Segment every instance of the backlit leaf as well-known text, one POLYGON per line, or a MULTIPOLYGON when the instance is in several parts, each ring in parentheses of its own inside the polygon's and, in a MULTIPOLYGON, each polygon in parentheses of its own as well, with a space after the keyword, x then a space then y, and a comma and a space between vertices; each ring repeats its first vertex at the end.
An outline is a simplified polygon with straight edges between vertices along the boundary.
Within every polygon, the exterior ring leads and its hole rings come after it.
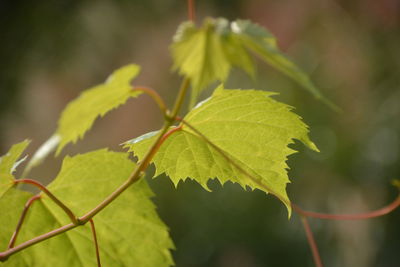
POLYGON ((276 38, 264 28, 247 20, 237 20, 230 23, 225 19, 221 18, 215 19, 207 18, 200 28, 196 28, 192 22, 185 22, 179 28, 175 36, 171 49, 174 61, 174 69, 178 69, 180 74, 190 78, 193 88, 193 98, 196 98, 199 93, 207 86, 213 82, 217 81, 224 82, 227 78, 231 67, 234 66, 241 68, 254 78, 255 70, 254 63, 249 54, 251 52, 259 57, 264 61, 283 73, 292 79, 315 96, 334 108, 337 108, 323 96, 312 83, 306 73, 302 71, 280 51, 277 45, 276 38))
POLYGON ((192 96, 192 103, 203 88, 216 80, 225 80, 229 72, 230 64, 225 54, 222 40, 218 34, 216 34, 216 27, 214 20, 206 20, 202 28, 196 29, 192 22, 186 22, 181 25, 175 37, 174 36, 175 41, 171 47, 174 60, 174 64, 173 68, 179 70, 179 73, 190 78, 193 89, 192 96))
MULTIPOLYGON (((94 218, 100 250, 101 261, 104 266, 172 266, 173 262, 170 254, 173 244, 169 237, 167 228, 157 215, 154 204, 149 199, 154 195, 143 178, 129 188, 94 218)), ((92 209, 127 179, 136 165, 126 157, 126 153, 111 152, 104 149, 72 157, 65 158, 60 172, 56 179, 48 186, 49 190, 68 206, 76 215, 80 216, 92 209)), ((23 251, 19 254, 11 257, 7 263, 13 266, 18 263, 24 262, 24 266, 97 266, 93 238, 89 224, 87 224, 45 241, 23 251)), ((62 210, 51 201, 47 196, 42 194, 42 198, 34 203, 21 230, 17 244, 71 222, 62 210)), ((0 200, 0 214, 1 224, 9 224, 2 218, 5 207, 0 200)), ((1 246, 4 250, 4 242, 8 242, 9 237, 5 239, 1 231, 1 246)), ((26 198, 21 195, 19 199, 23 202, 26 198)), ((7 235, 13 232, 8 230, 7 235)))
POLYGON ((86 90, 76 99, 67 105, 67 106, 64 110, 58 123, 58 128, 56 132, 60 142, 56 152, 59 154, 65 145, 71 142, 75 143, 79 138, 83 138, 84 135, 92 126, 97 117, 103 116, 108 112, 125 103, 129 98, 138 96, 141 92, 132 90, 131 80, 137 76, 140 70, 139 66, 131 64, 117 70, 109 77, 105 83, 86 90))
POLYGON ((18 160, 30 142, 29 140, 25 140, 21 142, 12 146, 8 152, 0 158, 0 198, 13 184, 14 179, 13 173, 15 169, 20 163, 26 159, 26 156, 20 160, 18 160))
MULTIPOLYGON (((216 178, 223 184, 228 181, 239 183, 243 187, 249 186, 253 189, 257 188, 266 192, 272 193, 284 202, 290 212, 289 200, 286 193, 286 185, 289 181, 287 174, 287 156, 296 152, 287 146, 293 142, 293 138, 299 140, 313 150, 317 150, 316 146, 309 140, 308 129, 299 116, 292 112, 290 107, 271 98, 274 93, 254 90, 227 90, 219 87, 210 98, 196 106, 184 119, 213 143, 223 150, 230 160, 226 159, 213 147, 206 142, 195 132, 185 125, 167 139, 153 159, 156 169, 156 176, 162 173, 166 173, 176 185, 188 178, 194 179, 207 189, 207 180, 216 178), (245 173, 237 168, 238 164, 245 173)), ((127 142, 126 146, 141 160, 155 137, 154 133, 127 142)))

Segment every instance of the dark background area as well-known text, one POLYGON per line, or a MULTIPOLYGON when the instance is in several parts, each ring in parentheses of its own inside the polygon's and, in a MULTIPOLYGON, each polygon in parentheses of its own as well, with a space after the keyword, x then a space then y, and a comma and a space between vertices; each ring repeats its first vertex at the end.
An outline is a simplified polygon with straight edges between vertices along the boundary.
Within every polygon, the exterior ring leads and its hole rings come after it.
MULTIPOLYGON (((396 189, 390 185, 391 179, 400 178, 399 156, 400 147, 400 1, 394 0, 229 0, 197 0, 197 22, 208 16, 250 19, 269 29, 277 37, 280 48, 308 73, 320 90, 343 109, 343 113, 335 113, 281 74, 258 61, 258 78, 254 82, 238 69, 232 72, 225 88, 253 88, 280 92, 278 99, 294 106, 310 127, 312 138, 321 150, 320 154, 307 150, 297 143, 294 147, 301 152, 289 158, 291 184, 287 186, 290 199, 305 209, 335 213, 360 212, 380 208, 396 197, 396 189)), ((4 154, 11 145, 29 137, 33 141, 27 153, 32 154, 55 130, 60 113, 67 103, 78 95, 80 91, 102 82, 114 69, 129 63, 139 64, 144 69, 135 83, 155 88, 171 105, 181 79, 172 72, 168 47, 178 24, 186 19, 186 0, 172 0, 26 1, 1 0, 0 5, 0 154, 4 154)), ((274 266, 313 266, 311 254, 297 214, 288 221, 285 207, 274 198, 259 191, 248 192, 233 184, 220 185, 216 180, 209 183, 214 192, 207 192, 194 182, 181 183, 176 190, 166 176, 149 181, 157 195, 154 199, 162 218, 170 228, 177 250, 173 252, 177 266, 199 267, 204 266, 233 267, 274 266)), ((370 220, 347 222, 310 220, 325 266, 400 266, 400 214, 398 210, 384 217, 370 220)), ((68 146, 63 155, 81 153, 106 146, 120 151, 120 143, 160 127, 163 120, 155 104, 143 95, 99 120, 83 141, 68 146)), ((61 157, 49 159, 31 173, 32 177, 47 183, 56 175, 61 157)))

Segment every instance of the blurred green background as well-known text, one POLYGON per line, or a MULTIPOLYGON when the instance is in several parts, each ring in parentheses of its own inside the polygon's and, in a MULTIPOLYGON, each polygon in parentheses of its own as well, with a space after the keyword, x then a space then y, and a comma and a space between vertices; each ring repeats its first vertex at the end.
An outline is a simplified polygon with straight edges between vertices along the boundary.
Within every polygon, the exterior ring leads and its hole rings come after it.
MULTIPOLYGON (((311 129, 311 136, 322 152, 317 154, 297 144, 293 146, 301 152, 289 158, 291 184, 287 188, 293 202, 308 210, 342 213, 366 211, 382 207, 396 197, 396 191, 390 184, 391 179, 400 178, 400 0, 203 0, 196 3, 198 23, 207 16, 250 19, 269 29, 278 39, 279 46, 308 73, 320 90, 344 110, 336 114, 285 77, 259 62, 257 81, 253 81, 238 69, 232 72, 225 88, 254 88, 280 92, 278 99, 294 106, 311 129)), ((135 83, 155 88, 171 105, 181 79, 171 71, 171 59, 168 48, 178 24, 186 19, 186 0, 137 0, 25 1, 1 0, 0 5, 0 151, 3 155, 11 145, 26 138, 34 140, 28 152, 32 154, 56 129, 56 122, 64 106, 82 90, 102 82, 116 68, 129 63, 139 63, 144 69, 135 83)), ((232 184, 221 185, 214 181, 210 182, 213 192, 207 192, 194 182, 181 183, 176 190, 166 176, 150 181, 156 195, 154 199, 162 218, 168 225, 177 248, 173 253, 177 266, 194 267, 313 266, 311 255, 299 218, 295 215, 288 221, 285 207, 274 198, 258 191, 247 192, 232 184)), ((325 266, 400 266, 400 214, 398 210, 386 216, 370 220, 345 222, 310 220, 325 266)), ((63 155, 81 153, 106 146, 119 150, 122 142, 160 127, 163 120, 155 104, 145 95, 99 120, 83 141, 67 147, 63 155)), ((60 158, 50 158, 30 174, 33 178, 49 183, 60 167, 60 158)))

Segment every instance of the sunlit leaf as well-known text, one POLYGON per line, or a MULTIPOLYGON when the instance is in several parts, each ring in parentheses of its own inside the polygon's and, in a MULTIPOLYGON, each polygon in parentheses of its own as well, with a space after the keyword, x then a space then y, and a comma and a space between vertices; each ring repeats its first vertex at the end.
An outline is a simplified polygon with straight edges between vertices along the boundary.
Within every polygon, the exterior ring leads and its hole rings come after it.
POLYGON ((15 169, 20 163, 26 159, 26 156, 20 160, 18 160, 30 142, 29 140, 25 140, 21 142, 12 146, 8 152, 0 158, 0 198, 13 184, 14 179, 13 173, 15 169))
MULTIPOLYGON (((292 112, 290 107, 271 98, 274 93, 254 90, 227 90, 219 87, 211 97, 194 108, 184 119, 213 143, 223 150, 225 155, 229 156, 229 161, 218 151, 187 126, 183 125, 182 129, 172 134, 164 143, 153 159, 156 169, 156 176, 162 173, 166 173, 176 185, 188 178, 194 179, 207 189, 207 183, 209 179, 217 178, 222 184, 228 181, 239 183, 243 187, 249 186, 253 189, 257 188, 266 192, 272 193, 283 201, 290 212, 289 200, 286 193, 286 185, 289 181, 287 174, 287 156, 296 152, 287 146, 293 142, 293 138, 299 140, 313 150, 317 150, 316 146, 309 140, 308 129, 299 116, 292 112), (240 166, 245 172, 238 169, 236 165, 240 166)), ((144 158, 145 153, 153 141, 155 134, 148 134, 128 142, 125 144, 140 159, 144 158)))
POLYGON ((132 86, 130 83, 138 74, 140 70, 140 67, 132 64, 121 68, 117 70, 109 77, 105 83, 86 90, 75 100, 68 104, 68 105, 64 110, 58 123, 58 128, 56 132, 60 142, 56 153, 60 153, 64 146, 71 142, 75 143, 79 138, 83 138, 84 135, 92 126, 97 117, 103 116, 108 112, 125 103, 129 98, 138 96, 141 92, 132 90, 132 86))
POLYGON ((186 22, 180 26, 176 35, 174 38, 175 41, 171 47, 174 60, 174 64, 173 68, 179 70, 179 73, 190 78, 193 88, 192 103, 203 88, 216 80, 225 80, 229 72, 230 64, 225 54, 222 40, 218 34, 216 34, 216 25, 212 19, 206 20, 202 28, 197 29, 192 22, 186 22))
POLYGON ((255 68, 254 63, 250 56, 250 52, 258 56, 264 61, 288 76, 319 99, 336 109, 336 107, 324 97, 313 84, 307 75, 281 52, 277 45, 276 38, 264 28, 247 20, 237 20, 230 23, 224 18, 213 19, 207 18, 201 27, 197 28, 192 22, 185 22, 179 28, 176 34, 171 48, 174 61, 174 69, 178 69, 180 74, 190 78, 193 88, 193 99, 207 86, 213 82, 217 81, 224 82, 227 78, 231 67, 234 66, 241 68, 254 78, 255 75, 255 68))
MULTIPOLYGON (((156 213, 154 204, 149 199, 154 195, 145 180, 141 180, 128 189, 94 218, 100 249, 101 262, 105 266, 171 266, 173 262, 170 254, 173 244, 169 237, 167 229, 156 213)), ((64 160, 60 173, 48 188, 76 214, 80 216, 92 209, 124 182, 129 176, 136 165, 126 157, 126 153, 111 152, 104 149, 69 158, 64 160)), ((13 263, 23 261, 28 266, 96 266, 96 259, 92 233, 88 224, 33 246, 10 258, 9 263, 11 267, 13 263)), ((42 198, 34 202, 20 233, 17 244, 71 222, 61 209, 52 202, 47 196, 42 194, 42 198)), ((4 243, 8 240, 2 232, 0 245, 4 250, 4 243)), ((0 201, 0 220, 6 207, 2 206, 0 201)), ((9 226, 7 220, 1 220, 1 224, 9 226)), ((27 198, 20 197, 20 203, 27 198)), ((13 231, 7 230, 8 235, 13 231)))

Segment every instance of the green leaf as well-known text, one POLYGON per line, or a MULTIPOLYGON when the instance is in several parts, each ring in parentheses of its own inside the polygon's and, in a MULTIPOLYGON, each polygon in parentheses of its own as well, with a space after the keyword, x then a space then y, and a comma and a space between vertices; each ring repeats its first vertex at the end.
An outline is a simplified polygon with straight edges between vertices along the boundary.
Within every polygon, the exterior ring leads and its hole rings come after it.
POLYGON ((313 84, 307 75, 307 74, 302 71, 280 51, 276 44, 276 40, 274 36, 265 29, 256 24, 253 23, 248 20, 238 20, 231 23, 231 26, 233 33, 242 45, 259 56, 262 59, 273 67, 285 74, 311 93, 317 98, 322 98, 321 94, 313 84))
POLYGON ((58 127, 56 134, 60 139, 56 154, 60 153, 65 145, 71 142, 75 143, 79 138, 83 138, 84 135, 92 126, 97 117, 101 116, 123 104, 131 97, 137 97, 141 92, 132 90, 131 80, 137 76, 140 70, 139 66, 131 64, 117 70, 109 77, 105 83, 86 90, 75 100, 68 104, 68 105, 64 110, 58 123, 58 127))
MULTIPOLYGON (((168 234, 167 228, 157 215, 154 204, 149 199, 154 195, 144 179, 142 179, 130 187, 108 206, 98 214, 94 218, 100 250, 102 266, 172 266, 173 262, 170 254, 173 244, 168 234)), ((126 153, 111 152, 104 149, 80 155, 65 158, 60 172, 56 179, 47 188, 69 207, 76 215, 80 216, 92 209, 124 182, 129 176, 135 166, 135 164, 127 158, 126 153)), ((96 259, 92 235, 89 224, 87 224, 33 246, 10 258, 10 264, 23 258, 27 266, 96 266, 96 259)), ((18 243, 29 239, 71 222, 62 210, 44 194, 39 201, 35 201, 22 228, 18 243)), ((1 220, 1 224, 6 224, 6 220, 1 220)))
POLYGON ((224 82, 227 78, 231 67, 234 66, 241 68, 254 78, 255 74, 255 68, 254 63, 249 54, 251 52, 257 55, 263 60, 292 79, 307 90, 317 98, 321 100, 336 110, 338 108, 326 99, 322 95, 310 80, 308 76, 282 53, 277 46, 276 38, 264 28, 247 20, 237 20, 230 23, 225 19, 221 18, 217 19, 213 19, 207 18, 200 28, 196 28, 192 22, 185 22, 178 29, 171 47, 174 63, 174 69, 178 69, 180 74, 190 78, 193 88, 193 93, 192 102, 206 86, 216 81, 224 82))
POLYGON ((26 202, 32 195, 31 193, 21 191, 15 188, 10 188, 0 196, 0 251, 6 250, 11 237, 15 229, 22 211, 26 202))
POLYGON ((21 142, 12 146, 8 152, 0 158, 0 198, 13 184, 14 177, 13 173, 15 169, 20 163, 26 159, 25 157, 18 161, 24 151, 31 141, 25 140, 21 142))
MULTIPOLYGON (((163 144, 153 159, 156 169, 156 176, 162 173, 166 173, 176 185, 188 178, 194 179, 207 189, 207 180, 216 178, 223 184, 228 181, 240 184, 243 188, 247 186, 272 193, 284 202, 290 212, 289 200, 286 193, 286 185, 289 181, 287 174, 287 156, 296 152, 288 147, 296 138, 312 149, 317 150, 316 146, 309 140, 308 129, 299 116, 292 112, 290 107, 271 98, 274 93, 252 90, 227 90, 219 87, 210 98, 196 106, 184 119, 214 144, 222 150, 229 160, 197 134, 187 126, 183 125, 182 129, 172 134, 163 144), (235 166, 239 165, 245 173, 235 166)), ((139 159, 143 158, 148 148, 154 140, 156 134, 148 134, 125 144, 139 159)))
POLYGON ((216 24, 213 19, 209 19, 204 22, 203 27, 197 30, 192 22, 184 22, 179 28, 174 38, 174 42, 171 47, 171 49, 174 61, 174 70, 178 69, 180 74, 189 77, 193 88, 192 97, 192 104, 193 102, 201 91, 203 89, 211 83, 217 80, 223 81, 227 78, 230 68, 230 64, 224 52, 224 49, 222 41, 220 37, 216 32, 216 24))

